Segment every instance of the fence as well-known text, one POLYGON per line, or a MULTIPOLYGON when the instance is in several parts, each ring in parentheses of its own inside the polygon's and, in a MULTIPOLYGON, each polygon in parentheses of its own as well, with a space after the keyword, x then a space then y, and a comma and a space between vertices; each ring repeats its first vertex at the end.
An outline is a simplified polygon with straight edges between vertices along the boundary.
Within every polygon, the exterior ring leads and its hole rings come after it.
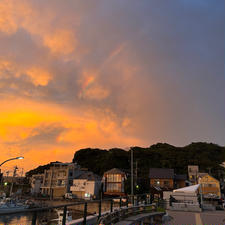
MULTIPOLYGON (((68 217, 68 211, 75 215, 75 219, 82 218, 83 220, 82 224, 86 225, 87 221, 87 216, 94 215, 98 217, 99 220, 102 216, 103 212, 111 213, 124 207, 128 208, 132 206, 148 205, 151 204, 150 195, 145 193, 144 195, 140 195, 130 196, 115 198, 106 199, 81 202, 76 202, 54 206, 38 208, 20 210, 8 212, 0 212, 0 219, 3 215, 5 217, 14 215, 25 215, 31 219, 30 224, 35 225, 38 223, 38 225, 43 224, 43 221, 48 222, 51 220, 49 215, 55 211, 53 210, 61 210, 61 214, 62 218, 58 220, 60 224, 65 225, 67 221, 68 217)), ((26 225, 28 224, 26 221, 26 225)))

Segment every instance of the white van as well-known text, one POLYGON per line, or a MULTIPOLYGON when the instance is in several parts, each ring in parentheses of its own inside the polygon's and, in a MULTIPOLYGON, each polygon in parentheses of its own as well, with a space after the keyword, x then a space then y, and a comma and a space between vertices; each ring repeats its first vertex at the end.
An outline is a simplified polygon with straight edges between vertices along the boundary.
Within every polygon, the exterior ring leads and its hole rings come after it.
POLYGON ((66 193, 64 197, 66 198, 64 199, 73 199, 73 197, 72 193, 66 193))

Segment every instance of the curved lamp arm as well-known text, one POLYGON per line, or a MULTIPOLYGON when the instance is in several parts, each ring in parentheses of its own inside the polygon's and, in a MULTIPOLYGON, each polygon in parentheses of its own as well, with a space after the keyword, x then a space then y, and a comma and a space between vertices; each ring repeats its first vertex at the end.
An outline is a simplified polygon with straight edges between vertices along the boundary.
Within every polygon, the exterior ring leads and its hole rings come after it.
POLYGON ((12 160, 23 159, 25 158, 23 157, 17 157, 15 158, 11 158, 7 160, 6 160, 0 164, 0 167, 5 163, 12 160))

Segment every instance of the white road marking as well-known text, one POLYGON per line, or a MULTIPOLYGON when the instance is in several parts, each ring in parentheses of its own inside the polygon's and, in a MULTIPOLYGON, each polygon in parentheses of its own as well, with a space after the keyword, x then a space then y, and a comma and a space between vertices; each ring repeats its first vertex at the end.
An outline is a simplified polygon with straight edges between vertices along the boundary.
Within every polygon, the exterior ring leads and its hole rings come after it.
POLYGON ((196 225, 203 225, 202 220, 200 214, 201 213, 195 213, 195 215, 196 225))

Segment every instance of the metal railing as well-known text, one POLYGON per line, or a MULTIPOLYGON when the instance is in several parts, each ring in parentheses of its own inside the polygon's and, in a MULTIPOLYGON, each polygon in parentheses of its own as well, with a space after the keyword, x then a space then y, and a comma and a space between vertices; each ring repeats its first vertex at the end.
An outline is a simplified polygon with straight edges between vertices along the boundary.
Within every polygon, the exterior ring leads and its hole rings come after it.
POLYGON ((5 212, 0 212, 0 219, 2 217, 1 216, 20 215, 32 215, 31 224, 31 225, 35 225, 37 224, 38 214, 43 212, 47 212, 51 211, 55 209, 59 209, 63 210, 63 214, 62 225, 65 225, 67 220, 66 215, 67 217, 67 211, 71 209, 71 207, 78 206, 80 206, 81 209, 79 211, 82 215, 83 220, 83 224, 86 225, 87 221, 87 216, 92 215, 94 215, 98 217, 99 221, 102 217, 103 212, 114 213, 112 212, 117 211, 125 207, 126 207, 127 212, 126 210, 128 216, 129 208, 132 206, 134 210, 134 206, 140 209, 146 206, 150 206, 151 202, 149 194, 144 194, 142 195, 138 195, 122 197, 104 199, 100 200, 92 200, 88 201, 76 202, 71 203, 45 207, 28 209, 24 209, 15 211, 5 212), (93 208, 93 203, 95 206, 95 212, 90 212, 89 210, 93 208))
POLYGON ((110 225, 110 224, 118 222, 132 215, 136 215, 141 213, 145 213, 156 212, 157 210, 156 204, 146 204, 148 205, 142 204, 142 205, 126 207, 122 208, 119 209, 106 214, 98 219, 97 225, 98 224, 110 225))

